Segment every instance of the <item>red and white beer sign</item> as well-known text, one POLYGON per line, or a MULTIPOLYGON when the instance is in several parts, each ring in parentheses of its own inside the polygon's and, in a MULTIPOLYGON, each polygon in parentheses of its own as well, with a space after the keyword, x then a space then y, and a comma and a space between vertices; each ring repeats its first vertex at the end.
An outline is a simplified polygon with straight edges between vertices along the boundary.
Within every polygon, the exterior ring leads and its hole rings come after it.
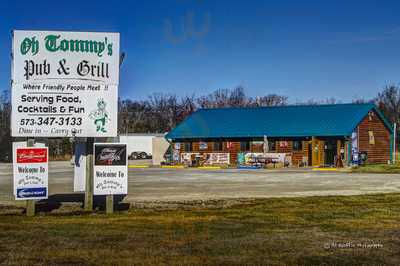
POLYGON ((48 199, 48 148, 35 148, 16 148, 13 167, 14 175, 14 194, 16 200, 44 199, 48 199))
POLYGON ((17 163, 46 163, 47 161, 47 148, 19 148, 16 153, 17 157, 17 163))

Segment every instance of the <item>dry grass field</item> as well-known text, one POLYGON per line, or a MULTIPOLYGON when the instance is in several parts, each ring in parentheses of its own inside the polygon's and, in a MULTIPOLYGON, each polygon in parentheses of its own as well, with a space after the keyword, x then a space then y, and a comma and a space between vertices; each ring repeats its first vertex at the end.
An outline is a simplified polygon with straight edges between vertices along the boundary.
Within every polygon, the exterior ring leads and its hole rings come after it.
POLYGON ((0 265, 168 265, 240 265, 244 264, 295 265, 400 265, 400 194, 395 194, 363 196, 323 197, 265 199, 245 199, 234 202, 224 201, 210 201, 199 204, 195 202, 162 204, 145 204, 132 206, 128 211, 118 212, 110 216, 98 212, 93 214, 83 212, 73 208, 51 213, 39 213, 36 217, 28 218, 21 213, 22 209, 14 206, 0 206, 0 265))
POLYGON ((400 173, 400 164, 398 163, 396 164, 391 165, 385 164, 376 164, 368 165, 352 168, 351 171, 357 173, 388 173, 395 174, 400 173))

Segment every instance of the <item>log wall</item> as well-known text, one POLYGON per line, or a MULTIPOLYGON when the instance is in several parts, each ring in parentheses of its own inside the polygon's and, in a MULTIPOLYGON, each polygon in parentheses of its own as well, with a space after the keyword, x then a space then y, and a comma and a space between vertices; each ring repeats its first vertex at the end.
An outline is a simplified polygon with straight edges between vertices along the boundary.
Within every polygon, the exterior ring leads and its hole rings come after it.
POLYGON ((387 163, 390 158, 390 132, 385 125, 376 112, 372 111, 361 122, 358 127, 359 152, 367 152, 368 156, 367 164, 368 163, 374 164, 379 163, 387 163), (369 130, 373 133, 375 144, 370 143, 369 130))
MULTIPOLYGON (((250 149, 247 151, 241 151, 240 141, 229 141, 231 142, 223 141, 222 144, 222 150, 214 150, 214 142, 207 142, 207 149, 200 149, 200 142, 195 140, 192 144, 192 151, 186 151, 182 148, 179 153, 189 152, 208 153, 217 152, 226 153, 230 153, 230 165, 236 165, 237 161, 238 153, 243 152, 263 153, 263 146, 259 143, 250 145, 250 149)), ((303 157, 308 157, 308 145, 309 141, 302 141, 302 151, 293 151, 293 142, 290 140, 280 140, 276 142, 276 151, 268 151, 271 153, 275 152, 280 153, 285 153, 292 157, 292 165, 297 166, 303 161, 303 157)), ((180 147, 184 147, 183 142, 180 147)))

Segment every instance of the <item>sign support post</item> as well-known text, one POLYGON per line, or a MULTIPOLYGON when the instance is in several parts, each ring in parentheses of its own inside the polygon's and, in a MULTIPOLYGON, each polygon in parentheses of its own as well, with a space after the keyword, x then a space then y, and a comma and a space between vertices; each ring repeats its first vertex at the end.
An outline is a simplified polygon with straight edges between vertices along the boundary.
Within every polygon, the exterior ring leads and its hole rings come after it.
MULTIPOLYGON (((29 217, 31 217, 35 215, 35 200, 27 200, 26 203, 26 215, 29 217)), ((35 140, 31 138, 28 138, 27 141, 27 147, 34 147, 35 140)))
POLYGON ((93 211, 93 152, 94 138, 87 138, 86 147, 86 173, 85 198, 84 209, 87 211, 93 211))
POLYGON ((107 195, 106 196, 106 214, 113 214, 114 210, 114 196, 113 194, 109 194, 107 195))
POLYGON ((113 214, 114 210, 114 208, 113 195, 107 195, 106 198, 106 214, 113 214))

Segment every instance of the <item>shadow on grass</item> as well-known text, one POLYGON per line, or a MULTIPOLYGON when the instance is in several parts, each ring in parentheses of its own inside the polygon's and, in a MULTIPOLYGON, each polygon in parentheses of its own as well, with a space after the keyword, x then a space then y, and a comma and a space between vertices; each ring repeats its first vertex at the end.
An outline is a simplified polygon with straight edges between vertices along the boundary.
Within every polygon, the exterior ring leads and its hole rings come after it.
MULTIPOLYGON (((36 213, 43 212, 51 212, 55 210, 60 209, 63 204, 68 203, 80 203, 81 208, 84 209, 84 205, 85 193, 71 193, 69 194, 55 194, 48 197, 48 199, 36 202, 35 209, 36 213)), ((130 207, 129 203, 122 202, 125 196, 126 195, 114 195, 113 197, 114 207, 114 211, 124 211, 129 209, 130 207)), ((93 210, 106 211, 106 196, 100 195, 96 195, 98 196, 93 196, 93 210)))

